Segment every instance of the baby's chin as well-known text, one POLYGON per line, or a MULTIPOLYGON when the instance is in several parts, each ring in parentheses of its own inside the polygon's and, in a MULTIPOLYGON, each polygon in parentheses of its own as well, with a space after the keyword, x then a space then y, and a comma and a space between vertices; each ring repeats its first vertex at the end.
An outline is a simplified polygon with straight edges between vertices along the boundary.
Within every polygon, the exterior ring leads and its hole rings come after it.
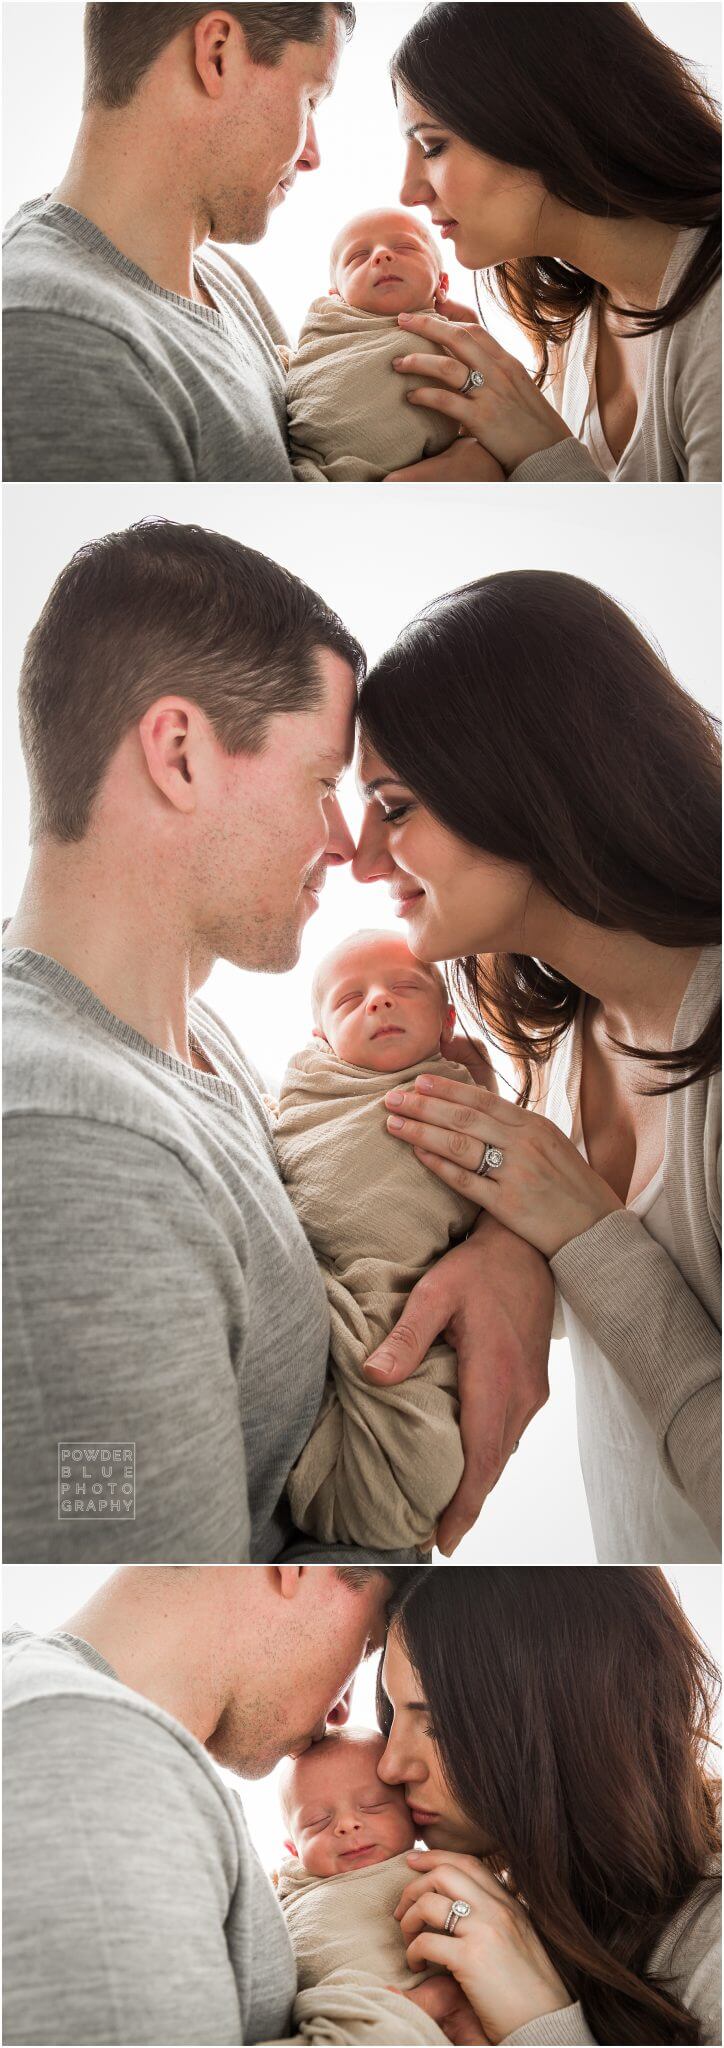
POLYGON ((416 301, 412 304, 410 292, 401 287, 397 290, 380 285, 371 292, 369 298, 358 310, 390 317, 395 316, 402 312, 411 313, 421 313, 431 310, 432 299, 421 303, 416 301))
POLYGON ((422 1051, 417 1049, 414 1042, 410 1042, 406 1034, 400 1034, 359 1048, 358 1053, 345 1052, 342 1056, 346 1062, 370 1071, 385 1074, 393 1073, 424 1062, 435 1057, 439 1050, 439 1043, 422 1051))

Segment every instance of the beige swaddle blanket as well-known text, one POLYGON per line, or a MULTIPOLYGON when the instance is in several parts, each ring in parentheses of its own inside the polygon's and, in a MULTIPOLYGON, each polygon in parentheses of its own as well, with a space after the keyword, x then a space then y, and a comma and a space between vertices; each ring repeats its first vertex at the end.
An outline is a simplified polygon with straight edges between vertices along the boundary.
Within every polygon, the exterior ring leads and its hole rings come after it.
POLYGON ((325 297, 313 301, 302 328, 298 348, 290 353, 287 384, 288 427, 292 467, 298 480, 362 481, 383 479, 389 472, 443 451, 457 435, 457 424, 430 410, 407 405, 405 394, 415 383, 392 372, 393 359, 408 352, 434 352, 434 343, 400 330, 395 316, 369 313, 352 308, 340 299, 325 297))
POLYGON ((365 1381, 361 1367, 397 1321, 417 1280, 475 1222, 476 1208, 433 1175, 386 1128, 385 1094, 391 1087, 411 1085, 421 1068, 457 1081, 470 1079, 465 1068, 437 1055, 410 1069, 384 1074, 342 1063, 327 1045, 314 1039, 290 1060, 281 1087, 275 1139, 283 1179, 325 1278, 331 1321, 330 1374, 313 1432, 289 1478, 287 1490, 295 1525, 325 1543, 342 1542, 368 1548, 401 1549, 426 1545, 438 1518, 456 1490, 463 1470, 455 1355, 447 1344, 438 1341, 408 1381, 388 1388, 365 1381))
POLYGON ((402 1995, 435 1972, 412 1972, 406 1967, 404 1938, 393 1914, 402 1892, 413 1875, 404 1853, 382 1863, 322 1879, 304 1871, 295 1857, 285 1859, 279 1872, 278 1897, 284 1912, 297 1963, 298 1989, 292 2020, 299 2039, 308 2042, 397 2044, 442 2043, 446 2038, 435 2023, 402 1995))

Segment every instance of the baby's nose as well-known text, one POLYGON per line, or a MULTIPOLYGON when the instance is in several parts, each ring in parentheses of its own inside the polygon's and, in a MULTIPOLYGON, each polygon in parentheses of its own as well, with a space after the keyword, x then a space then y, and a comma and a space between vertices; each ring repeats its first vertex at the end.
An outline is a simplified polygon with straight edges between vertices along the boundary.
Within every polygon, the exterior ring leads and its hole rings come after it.
POLYGON ((361 1824, 359 1816, 353 1811, 348 1812, 350 1813, 338 1815, 336 1823, 335 1832, 345 1834, 348 1832, 357 1830, 361 1824))
POLYGON ((371 1012, 375 1012, 380 1006, 384 1006, 391 1007, 392 999, 386 991, 374 991, 369 994, 367 1007, 371 1012))

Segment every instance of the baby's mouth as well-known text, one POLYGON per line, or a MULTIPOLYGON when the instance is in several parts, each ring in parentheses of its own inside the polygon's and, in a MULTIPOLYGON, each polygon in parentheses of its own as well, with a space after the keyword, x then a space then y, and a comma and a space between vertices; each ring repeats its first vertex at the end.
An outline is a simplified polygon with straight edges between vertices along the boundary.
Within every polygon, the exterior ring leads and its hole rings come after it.
POLYGON ((370 1854, 377 1853, 378 1845, 374 1843, 366 1845, 357 1845, 351 1850, 344 1852, 339 1851, 339 1858, 341 1862, 354 1861, 359 1860, 370 1854))
POLYGON ((400 276, 396 274, 388 274, 383 277, 375 280, 374 288, 377 289, 388 284, 393 284, 404 283, 404 279, 400 276))
POLYGON ((372 1034, 372 1041, 382 1037, 393 1035, 404 1035, 404 1027, 389 1025, 380 1028, 372 1034))

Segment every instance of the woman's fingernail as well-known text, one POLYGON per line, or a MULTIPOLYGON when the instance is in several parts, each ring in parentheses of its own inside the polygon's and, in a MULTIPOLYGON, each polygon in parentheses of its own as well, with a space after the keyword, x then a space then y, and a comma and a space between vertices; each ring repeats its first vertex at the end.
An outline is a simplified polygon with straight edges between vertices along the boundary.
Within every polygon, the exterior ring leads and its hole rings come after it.
POLYGON ((386 1104, 398 1107, 404 1102, 404 1094, 402 1090, 398 1089, 393 1089, 386 1094, 385 1099, 386 1104))
POLYGON ((391 1131, 401 1131, 404 1127, 404 1120, 397 1116, 390 1116, 387 1120, 387 1128, 391 1131))
POLYGON ((434 1092, 434 1082, 430 1076, 423 1075, 416 1078, 415 1086, 418 1091, 431 1094, 434 1092))

